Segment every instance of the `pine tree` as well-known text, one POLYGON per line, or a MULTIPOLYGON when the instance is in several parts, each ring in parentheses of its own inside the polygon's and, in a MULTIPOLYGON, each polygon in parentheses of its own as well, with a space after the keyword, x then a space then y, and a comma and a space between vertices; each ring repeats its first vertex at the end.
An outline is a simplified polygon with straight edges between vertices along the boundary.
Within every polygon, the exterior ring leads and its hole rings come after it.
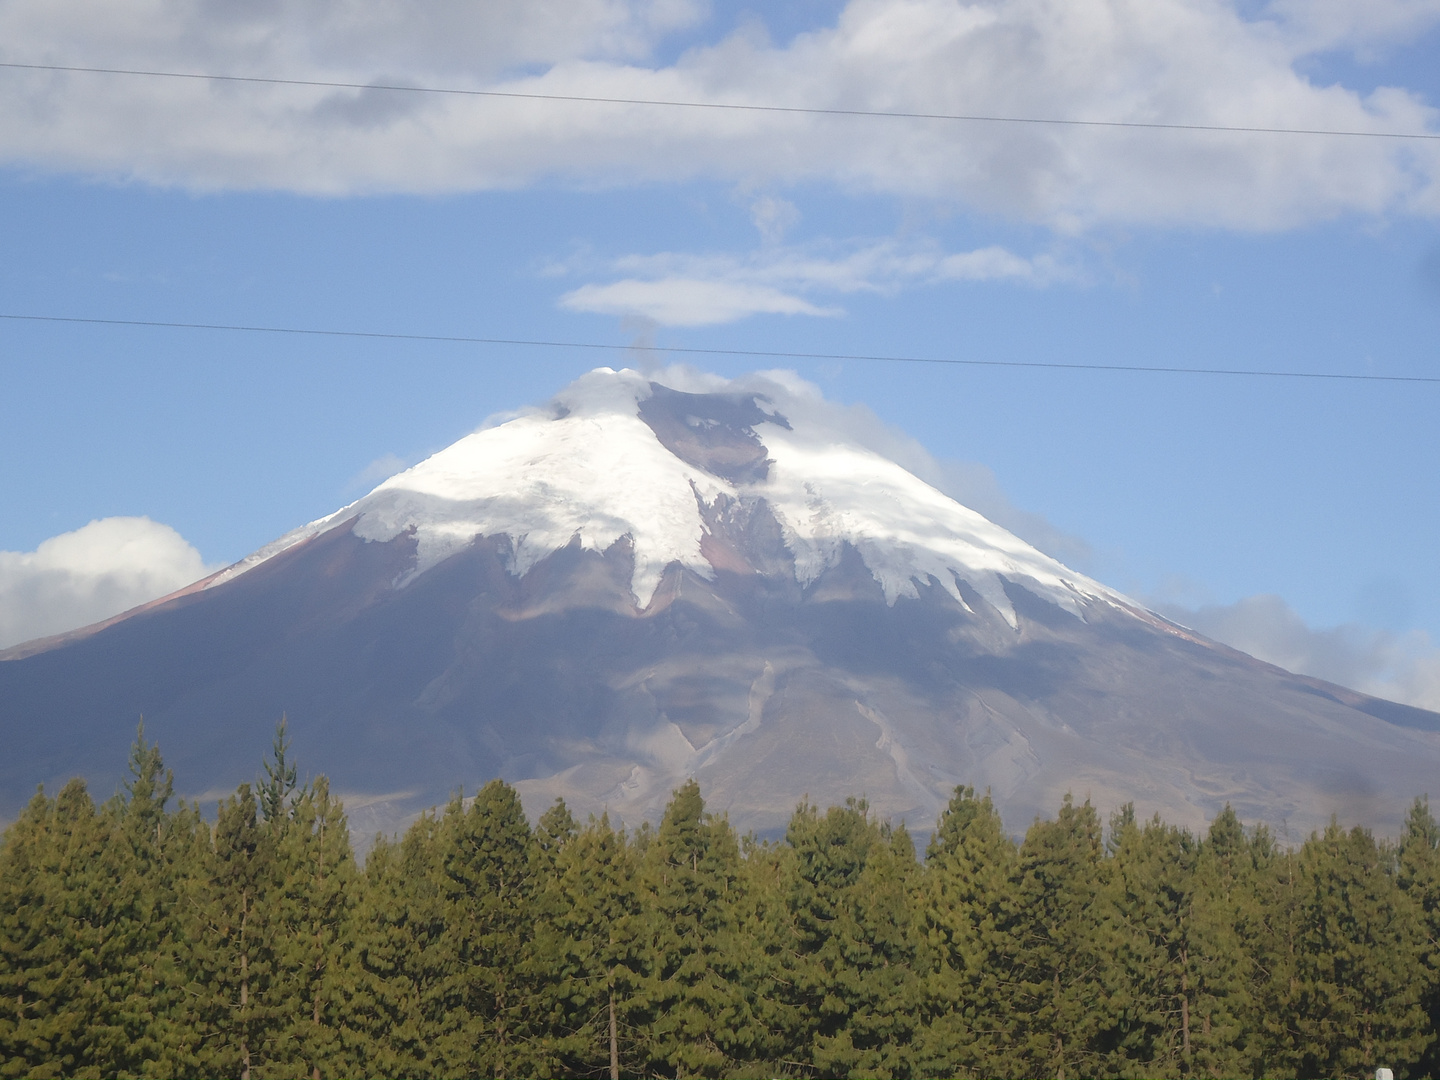
POLYGON ((268 901, 275 921, 275 1006, 281 1012, 273 1061, 277 1065, 314 1078, 341 1074, 346 1064, 341 1032, 345 999, 344 986, 352 937, 351 913, 358 879, 342 806, 330 796, 327 779, 321 776, 292 803, 276 842, 278 888, 268 901))
POLYGON ((290 743, 287 717, 284 713, 277 723, 270 757, 264 760, 265 779, 256 784, 256 795, 259 813, 264 820, 277 827, 289 816, 292 799, 304 795, 306 790, 297 783, 298 765, 288 758, 290 743))
MULTIPOLYGON (((592 821, 555 851, 554 873, 538 894, 535 960, 544 1007, 549 1045, 563 1071, 571 1075, 618 1075, 643 1067, 635 1049, 636 992, 642 978, 639 895, 637 889, 638 860, 623 831, 612 828, 607 816, 592 821)), ((569 832, 555 828, 564 822, 553 818, 538 829, 551 838, 569 832)))
POLYGON ((934 1075, 999 1075, 1007 1069, 1010 1037, 1007 985, 1011 965, 1004 928, 1011 919, 1010 884, 1019 857, 988 794, 977 799, 973 788, 958 786, 939 822, 928 846, 920 905, 923 928, 936 965, 927 988, 927 1025, 923 1037, 923 1070, 934 1075))
POLYGON ((222 802, 214 828, 201 827, 195 870, 185 895, 188 1020, 190 1042, 186 1064, 193 1071, 258 1078, 280 1051, 279 1040, 283 1017, 276 1001, 275 941, 278 925, 273 906, 278 887, 277 830, 259 821, 257 802, 249 784, 242 784, 235 795, 222 802))
POLYGON ((444 963, 442 1029, 435 1039, 435 1063, 446 1072, 500 1076, 544 1068, 535 1058, 538 1047, 531 1039, 530 1016, 534 998, 528 981, 534 860, 530 830, 515 790, 497 779, 481 789, 467 812, 456 798, 446 809, 437 838, 440 856, 439 885, 444 922, 438 943, 444 963))
POLYGON ((534 871, 537 884, 554 880, 559 873, 558 866, 561 854, 566 845, 576 838, 580 830, 564 799, 558 798, 540 817, 533 833, 534 871))
POLYGON ((1378 845, 1368 830, 1358 827, 1346 832, 1333 821, 1322 834, 1312 836, 1299 852, 1302 928, 1296 958, 1296 990, 1293 1001, 1294 1052, 1303 1075, 1360 1075, 1388 1062, 1404 1063, 1418 1058, 1430 1040, 1421 1000, 1425 981, 1422 957, 1424 941, 1418 908, 1398 885, 1393 871, 1392 853, 1378 845))
POLYGON ((802 1067, 796 1049, 796 1033, 802 1029, 791 986, 793 935, 788 900, 794 852, 786 843, 762 843, 752 835, 742 839, 738 897, 731 906, 736 928, 730 960, 733 981, 746 996, 748 1028, 743 1047, 735 1047, 736 1075, 792 1075, 802 1067))
POLYGON ((792 942, 787 964, 779 973, 799 1027, 791 1032, 787 1056, 827 1075, 896 1075, 915 1069, 916 1038, 924 991, 923 932, 915 916, 914 896, 920 871, 911 840, 903 828, 893 831, 873 820, 864 801, 852 799, 843 807, 830 807, 822 817, 814 806, 803 802, 792 817, 785 837, 793 855, 788 863, 787 904, 792 942))
POLYGON ((1250 994, 1253 1004, 1249 1026, 1248 1052, 1253 1076, 1295 1076, 1300 1066, 1298 1051, 1299 1034, 1295 1019, 1300 985, 1300 960, 1306 921, 1302 905, 1303 887, 1298 856, 1293 850, 1280 850, 1266 830, 1258 828, 1250 843, 1256 870, 1253 882, 1253 899, 1248 908, 1253 917, 1254 935, 1249 939, 1247 952, 1252 962, 1250 994))
POLYGON ((172 814, 167 807, 173 796, 173 775, 165 768, 158 746, 145 743, 143 721, 131 751, 129 777, 106 811, 116 820, 119 843, 112 850, 117 873, 111 889, 116 942, 109 994, 126 1034, 123 1057, 115 1060, 113 1072, 165 1076, 178 1069, 184 1006, 184 974, 180 967, 181 936, 179 892, 193 832, 199 823, 198 809, 181 804, 172 814))
MULTIPOLYGON (((1112 962, 1105 971, 1111 1027, 1100 1036, 1112 1068, 1123 1072, 1142 1066, 1148 1075, 1235 1075, 1244 1065, 1238 1045, 1235 1010, 1243 1007, 1243 987, 1235 927, 1238 914, 1220 877, 1219 863, 1187 831, 1163 824, 1158 816, 1141 828, 1129 817, 1117 831, 1114 857, 1104 893, 1104 914, 1114 926, 1112 962)), ((1234 814, 1221 824, 1221 833, 1228 832, 1234 814)))
POLYGON ((913 842, 903 826, 893 830, 881 824, 877 842, 870 845, 864 866, 854 884, 838 896, 837 914, 826 952, 837 960, 828 973, 827 998, 838 1001, 844 1018, 833 1035, 820 1035, 815 1042, 812 1059, 822 1074, 884 1077, 912 1075, 916 1070, 917 1036, 924 999, 926 952, 913 901, 920 873, 913 842))
POLYGON ((786 842, 792 853, 786 898, 791 927, 791 968, 784 974, 801 1028, 794 1033, 791 1053, 808 1061, 820 1041, 835 1038, 848 1016, 842 999, 831 994, 831 985, 842 965, 835 933, 844 911, 845 895, 857 885, 872 847, 881 841, 878 826, 870 819, 866 802, 851 798, 844 807, 830 807, 822 818, 815 805, 805 802, 798 806, 787 827, 786 842))
POLYGON ((1425 982, 1423 1004, 1428 1018, 1429 1044, 1425 1052, 1416 1062, 1415 1074, 1432 1076, 1440 1075, 1440 828, 1430 810, 1428 800, 1416 797, 1407 817, 1406 829, 1399 846, 1397 882, 1420 912, 1423 943, 1425 982))
POLYGON ((1006 928, 1013 960, 1012 999, 1013 1045, 1017 1058, 1012 1067, 1031 1074, 1054 1076, 1059 1080, 1104 1070, 1096 1039, 1112 1020, 1099 970, 1105 965, 1108 941, 1104 941, 1095 902, 1104 882, 1102 832, 1098 816, 1088 802, 1077 808, 1067 795, 1056 821, 1037 821, 1026 834, 1012 881, 1014 913, 1006 928))
POLYGON ((0 1017, 0 1076, 99 1075, 93 1053, 94 996, 88 991, 96 973, 98 939, 84 900, 71 895, 76 861, 89 862, 103 846, 95 837, 96 814, 82 781, 73 781, 52 801, 39 790, 17 822, 9 828, 0 856, 0 1017))
POLYGON ((39 789, 18 819, 7 828, 0 850, 0 1076, 22 1076, 48 1060, 54 1044, 52 1008, 49 998, 63 966, 53 952, 53 931, 49 924, 58 920, 54 885, 49 870, 56 860, 58 846, 50 827, 54 803, 39 789))
POLYGON ((1256 910, 1256 882, 1259 863, 1269 841, 1262 833, 1252 842, 1232 809, 1228 804, 1212 822, 1198 853, 1191 933, 1193 943, 1188 954, 1194 991, 1189 1019, 1190 1060, 1187 1069, 1189 1075, 1223 1077, 1254 1071, 1249 1032, 1253 1024, 1255 966, 1250 944, 1258 937, 1261 921, 1256 910))
MULTIPOLYGON (((0 858, 0 980, 6 1001, 0 1016, 1 1075, 70 1075, 82 1077, 145 1073, 164 1059, 163 1037, 168 1009, 163 951, 168 942, 162 918, 163 874, 146 875, 124 825, 127 802, 121 798, 99 813, 80 780, 69 783, 53 803, 39 794, 10 833, 0 858)), ((142 813, 156 808, 147 805, 148 769, 140 774, 140 804, 128 824, 138 829, 152 855, 156 854, 142 813)), ((152 815, 163 836, 163 809, 152 815)))
POLYGON ((727 820, 706 814, 698 786, 692 779, 675 792, 641 864, 645 977, 638 993, 635 1014, 644 1025, 646 1038, 639 1048, 647 1072, 692 1075, 729 1075, 757 1052, 753 993, 740 983, 737 907, 741 883, 739 844, 727 820))
POLYGON ((348 955, 345 982, 347 1025, 342 1033, 347 1059, 355 1071, 376 1075, 421 1077, 459 1075, 458 1070, 445 1068, 441 1035, 461 1018, 453 991, 455 982, 453 965, 447 963, 439 820, 429 812, 418 818, 398 845, 379 837, 366 858, 363 885, 353 921, 355 942, 348 955))

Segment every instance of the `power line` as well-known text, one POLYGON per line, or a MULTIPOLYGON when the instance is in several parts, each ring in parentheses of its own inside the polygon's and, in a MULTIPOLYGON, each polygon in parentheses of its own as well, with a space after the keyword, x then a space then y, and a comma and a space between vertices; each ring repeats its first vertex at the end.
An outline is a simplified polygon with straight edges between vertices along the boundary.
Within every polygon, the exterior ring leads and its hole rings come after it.
POLYGON ((232 75, 137 69, 0 62, 1 69, 78 73, 268 85, 542 101, 611 104, 677 108, 827 116, 929 120, 1102 128, 1400 139, 1405 140, 1440 140, 1440 133, 1377 131, 1081 119, 831 108, 640 98, 468 89, 464 88, 232 75))
POLYGON ((592 342, 405 333, 310 328, 0 313, 0 320, 123 327, 179 329, 210 331, 437 343, 556 348, 632 353, 645 352, 669 354, 774 359, 848 361, 1103 372, 1179 374, 1366 382, 1440 384, 1440 377, 1139 365, 1099 364, 808 352, 648 345, 642 346, 592 342))

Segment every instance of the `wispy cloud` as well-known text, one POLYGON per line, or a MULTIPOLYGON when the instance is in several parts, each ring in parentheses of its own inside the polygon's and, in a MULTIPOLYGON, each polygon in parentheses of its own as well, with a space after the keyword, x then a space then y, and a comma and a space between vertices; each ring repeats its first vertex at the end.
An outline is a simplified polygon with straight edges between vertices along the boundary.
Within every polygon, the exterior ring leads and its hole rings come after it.
POLYGON ((93 521, 80 529, 45 540, 33 552, 0 552, 0 648, 100 621, 190 584, 218 567, 207 566, 197 550, 172 528, 143 517, 115 517, 93 521))
POLYGON ((1265 594, 1248 597, 1232 604, 1189 607, 1159 602, 1155 610, 1210 637, 1287 670, 1317 677, 1376 696, 1440 712, 1440 646, 1421 630, 1399 633, 1352 624, 1317 629, 1309 626, 1280 596, 1265 594))
POLYGON ((562 306, 572 311, 593 313, 642 316, 660 325, 693 327, 726 323, 757 314, 832 316, 843 314, 839 309, 818 307, 799 297, 765 285, 742 281, 667 276, 649 280, 626 279, 602 285, 589 284, 567 293, 561 300, 562 306))
POLYGON ((794 202, 768 194, 759 196, 752 201, 750 207, 751 218, 763 241, 768 244, 775 244, 780 242, 788 231, 799 221, 800 213, 794 202))
POLYGON ((386 453, 370 462, 346 482, 345 490, 352 491, 364 488, 369 489, 416 463, 392 453, 386 453))
POLYGON ((936 474, 930 482, 951 497, 1013 533, 1043 552, 1081 572, 1089 572, 1096 552, 1085 539, 1059 528, 1042 514, 1020 508, 1013 503, 991 468, 978 462, 939 459, 935 464, 936 474))
MULTIPOLYGON (((766 245, 748 255, 667 253, 624 256, 602 268, 610 274, 624 275, 615 281, 587 284, 565 294, 559 302, 570 311, 639 315, 665 326, 715 325, 757 314, 837 316, 844 310, 818 298, 868 293, 889 295, 914 286, 947 282, 1001 280, 1037 285, 1078 278, 1077 272, 1049 254, 1026 258, 996 245, 962 253, 946 253, 933 243, 885 241, 861 244, 800 247, 766 245)), ((600 268, 576 267, 573 271, 600 272, 600 268)))
MULTIPOLYGON (((498 0, 480 4, 325 4, 296 0, 250 5, 172 0, 161 18, 151 0, 15 0, 0 6, 0 55, 7 60, 226 73, 347 82, 452 86, 519 93, 995 116, 1344 130, 1433 131, 1440 116, 1419 93, 1392 86, 1365 92, 1311 82, 1304 70, 1318 53, 1381 49, 1440 21, 1435 0, 1284 0, 1260 7, 1237 0, 1159 0, 1121 5, 1102 0, 849 0, 832 22, 778 46, 747 29, 688 48, 673 63, 657 60, 659 46, 677 28, 702 33, 706 6, 697 0, 498 0)), ((1381 140, 891 119, 394 93, 383 91, 10 71, 0 74, 0 161, 202 189, 279 189, 321 193, 474 191, 556 181, 609 186, 715 178, 755 186, 822 182, 841 189, 938 200, 1074 231, 1101 222, 1276 229, 1346 214, 1440 214, 1440 146, 1381 140)), ((783 235, 783 214, 765 226, 783 235)))

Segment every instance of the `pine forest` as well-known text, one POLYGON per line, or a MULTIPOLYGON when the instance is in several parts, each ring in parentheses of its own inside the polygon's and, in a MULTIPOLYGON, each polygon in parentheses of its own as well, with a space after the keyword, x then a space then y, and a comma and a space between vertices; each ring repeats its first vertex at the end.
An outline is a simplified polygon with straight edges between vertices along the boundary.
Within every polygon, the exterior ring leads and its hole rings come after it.
POLYGON ((861 799, 836 807, 798 806, 782 839, 761 843, 708 812, 693 780, 675 792, 658 826, 626 830, 604 817, 580 822, 558 801, 531 826, 514 789, 497 780, 418 819, 401 839, 378 838, 360 863, 341 806, 322 777, 301 783, 282 727, 257 776, 213 809, 178 801, 158 748, 137 737, 123 790, 99 805, 78 779, 53 796, 41 791, 6 832, 0 851, 0 1077, 178 1077, 752 1076, 1361 1077, 1388 1066, 1397 1077, 1440 1075, 1440 826, 1418 798, 1396 843, 1335 823, 1295 847, 1225 810, 1199 835, 1123 809, 1103 821, 1093 806, 1069 800, 1014 841, 985 794, 957 788, 922 855, 904 826, 876 819, 861 799))

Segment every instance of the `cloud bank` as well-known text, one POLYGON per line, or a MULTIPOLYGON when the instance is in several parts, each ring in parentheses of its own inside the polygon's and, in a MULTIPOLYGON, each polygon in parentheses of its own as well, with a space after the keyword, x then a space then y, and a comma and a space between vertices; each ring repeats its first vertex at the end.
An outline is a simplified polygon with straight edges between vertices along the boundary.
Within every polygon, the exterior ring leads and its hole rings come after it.
POLYGON ((704 32, 705 7, 691 0, 489 0, 485 3, 287 0, 241 6, 194 0, 12 0, 0 6, 0 60, 358 82, 360 90, 9 70, 0 72, 0 162, 201 189, 273 189, 326 194, 479 191, 553 182, 591 186, 710 179, 774 186, 819 181, 847 190, 936 200, 1074 231, 1102 222, 1280 229, 1337 216, 1440 213, 1440 143, 1396 140, 863 118, 388 92, 373 87, 385 83, 530 93, 977 115, 1373 131, 1436 131, 1437 111, 1403 86, 1361 91, 1311 82, 1304 65, 1327 52, 1379 50, 1440 21, 1435 0, 1281 0, 1263 7, 1232 0, 849 0, 833 23, 775 45, 754 25, 687 49, 672 63, 655 59, 675 31, 704 32))
POLYGON ((143 517, 114 517, 93 521, 79 529, 43 541, 34 552, 0 552, 0 648, 92 624, 186 586, 211 572, 197 550, 172 528, 143 517))
POLYGON ((1314 676, 1376 696, 1440 712, 1440 646, 1421 630, 1397 633, 1348 624, 1326 629, 1312 629, 1281 597, 1267 594, 1248 597, 1233 604, 1190 608, 1160 603, 1155 610, 1214 639, 1293 672, 1314 676))

